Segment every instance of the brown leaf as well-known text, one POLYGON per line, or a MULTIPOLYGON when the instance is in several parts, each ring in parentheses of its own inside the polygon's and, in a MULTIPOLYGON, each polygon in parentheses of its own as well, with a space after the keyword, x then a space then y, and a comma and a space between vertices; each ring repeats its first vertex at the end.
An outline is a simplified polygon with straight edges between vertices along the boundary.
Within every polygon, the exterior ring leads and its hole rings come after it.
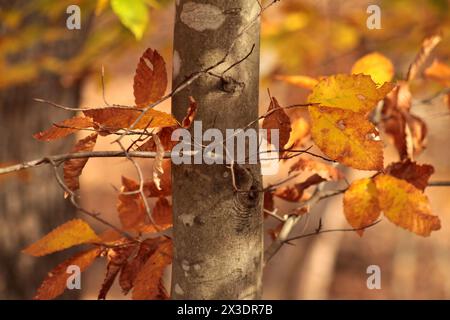
MULTIPOLYGON (((64 181, 66 185, 71 191, 75 191, 79 189, 79 177, 82 173, 82 171, 89 159, 90 158, 81 158, 79 159, 70 159, 65 161, 63 170, 64 174, 64 181)), ((95 145, 97 137, 97 133, 94 133, 79 141, 77 143, 71 150, 72 153, 93 151, 95 145)))
POLYGON ((167 240, 162 242, 161 242, 156 251, 146 262, 137 275, 134 282, 134 287, 132 297, 135 300, 149 300, 158 298, 165 294, 161 290, 161 281, 165 267, 169 265, 172 261, 173 249, 171 240, 167 240))
POLYGON ((436 59, 437 60, 434 60, 431 66, 426 69, 424 73, 427 78, 432 79, 436 81, 445 87, 450 87, 450 66, 447 65, 441 62, 436 59))
POLYGON ((197 113, 197 103, 194 99, 194 98, 190 96, 189 99, 190 101, 186 116, 185 117, 182 122, 182 127, 187 129, 188 128, 190 127, 197 113))
POLYGON ((432 51, 440 42, 442 38, 440 34, 435 34, 423 40, 420 52, 418 53, 413 62, 410 66, 408 72, 407 77, 407 81, 411 81, 416 77, 420 70, 423 66, 432 51))
POLYGON ((279 129, 279 148, 282 149, 286 145, 289 140, 291 132, 291 123, 289 118, 283 108, 281 108, 276 98, 272 97, 270 105, 267 112, 267 116, 263 119, 262 128, 269 130, 267 135, 269 144, 271 141, 271 135, 270 129, 279 129))
POLYGON ((164 153, 165 151, 163 146, 158 136, 153 134, 153 138, 155 142, 156 146, 156 153, 157 153, 153 163, 153 171, 152 173, 153 177, 153 181, 155 185, 158 190, 162 190, 161 187, 161 176, 163 175, 164 171, 162 164, 164 159, 164 153))
POLYGON ((317 174, 324 179, 330 181, 335 181, 339 180, 343 178, 342 172, 335 167, 312 159, 299 158, 297 162, 292 165, 289 170, 289 174, 295 171, 302 171, 307 170, 313 173, 317 174))
MULTIPOLYGON (((177 144, 178 144, 178 141, 172 141, 172 134, 177 127, 164 127, 154 134, 158 136, 161 143, 164 148, 165 151, 171 151, 173 147, 177 144)), ((156 144, 154 139, 153 136, 152 136, 138 148, 138 151, 141 151, 156 152, 157 148, 156 149, 156 144)))
POLYGON ((127 194, 125 193, 139 190, 139 185, 136 181, 123 177, 122 178, 122 186, 121 190, 122 192, 118 197, 118 201, 117 208, 120 220, 122 225, 125 230, 136 230, 142 225, 146 224, 146 211, 144 203, 139 193, 127 194))
POLYGON ((52 270, 44 280, 38 290, 34 298, 38 300, 46 300, 53 299, 57 297, 63 293, 67 286, 67 280, 70 275, 67 271, 67 268, 71 265, 75 265, 79 267, 81 271, 86 270, 94 261, 98 257, 101 252, 101 248, 96 248, 81 252, 75 255, 69 259, 65 261, 52 270))
POLYGON ((140 108, 144 108, 151 103, 158 101, 164 94, 168 84, 165 62, 161 55, 155 50, 148 48, 141 57, 137 67, 134 79, 134 84, 133 86, 136 105, 140 108))
POLYGON ((162 238, 155 238, 151 239, 146 239, 140 244, 138 252, 130 262, 126 262, 121 271, 119 278, 119 283, 125 296, 133 287, 134 282, 137 275, 146 262, 150 257, 157 249, 160 242, 162 238))
POLYGON ((164 224, 172 225, 172 207, 168 200, 164 197, 159 197, 153 209, 153 210, 152 214, 156 224, 161 225, 166 225, 164 224))
POLYGON ((114 282, 119 272, 124 266, 130 256, 136 248, 136 244, 126 245, 127 240, 124 240, 122 244, 125 246, 108 249, 107 260, 108 258, 107 271, 101 289, 99 293, 98 298, 100 300, 106 299, 106 296, 114 282))
POLYGON ((272 192, 270 192, 266 191, 265 193, 264 191, 264 209, 268 210, 269 211, 274 211, 274 201, 273 196, 274 196, 272 192))
POLYGON ((393 163, 386 168, 386 173, 397 178, 405 180, 413 185, 417 188, 423 191, 427 187, 429 178, 434 172, 433 166, 425 164, 424 165, 420 165, 415 162, 411 161, 409 158, 401 162, 393 163))
POLYGON ((279 188, 274 192, 274 195, 282 199, 292 202, 297 202, 302 200, 305 190, 311 186, 318 184, 326 180, 317 174, 314 174, 308 178, 303 182, 291 186, 279 188))
POLYGON ((67 119, 61 122, 55 124, 50 128, 42 132, 37 133, 33 135, 34 138, 41 141, 50 141, 61 138, 65 137, 82 129, 90 128, 94 126, 93 119, 89 117, 72 117, 74 118, 67 119))

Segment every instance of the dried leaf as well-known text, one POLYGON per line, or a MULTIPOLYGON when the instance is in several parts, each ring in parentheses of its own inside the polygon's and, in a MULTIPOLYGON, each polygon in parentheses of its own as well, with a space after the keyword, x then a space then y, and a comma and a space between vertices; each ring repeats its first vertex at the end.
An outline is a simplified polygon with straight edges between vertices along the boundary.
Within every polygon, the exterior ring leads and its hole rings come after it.
POLYGON ((328 107, 316 107, 309 107, 312 123, 312 136, 314 141, 326 156, 332 159, 351 167, 362 170, 381 170, 383 167, 383 145, 379 138, 378 130, 362 115, 351 111, 328 107))
MULTIPOLYGON (((71 191, 75 191, 79 189, 79 177, 82 173, 82 171, 89 159, 90 158, 82 158, 78 159, 70 159, 64 162, 64 170, 63 168, 64 176, 64 180, 65 184, 71 191)), ((95 145, 97 137, 97 133, 94 133, 83 139, 77 142, 77 143, 71 151, 72 153, 93 151, 95 145)))
MULTIPOLYGON (((96 123, 100 125, 101 129, 112 132, 122 129, 130 128, 142 113, 142 111, 138 109, 127 109, 115 107, 109 107, 107 108, 91 109, 82 112, 87 116, 92 118, 96 123)), ((177 121, 170 114, 152 109, 149 109, 136 124, 133 128, 136 129, 140 129, 162 127, 169 127, 177 125, 177 121)))
POLYGON ((33 299, 40 300, 46 300, 53 299, 57 297, 63 293, 67 287, 67 281, 71 274, 67 272, 67 268, 72 265, 78 266, 80 269, 80 271, 85 271, 94 261, 98 257, 101 252, 101 248, 95 248, 76 254, 71 258, 65 261, 49 272, 47 277, 46 277, 37 291, 37 293, 33 299))
POLYGON ((287 149, 292 149, 294 150, 298 148, 302 148, 304 140, 309 136, 310 132, 310 126, 308 122, 302 117, 300 117, 298 118, 292 122, 291 127, 291 131, 290 135, 289 140, 285 146, 284 148, 287 149))
POLYGON ((139 184, 133 180, 123 177, 122 178, 122 186, 121 190, 122 192, 118 197, 118 201, 117 208, 120 220, 122 225, 125 230, 138 230, 138 228, 146 223, 146 218, 147 218, 145 206, 140 194, 139 193, 127 194, 127 192, 131 192, 139 190, 139 184))
POLYGON ((324 179, 330 181, 336 181, 341 179, 344 177, 341 171, 334 167, 330 165, 311 159, 299 158, 296 163, 291 166, 289 170, 289 174, 295 171, 302 171, 307 170, 313 173, 317 174, 324 179))
POLYGON ((277 78, 275 79, 281 80, 285 82, 296 86, 302 88, 311 90, 313 89, 315 85, 317 85, 319 81, 317 79, 307 76, 300 75, 290 76, 280 75, 275 77, 277 78))
POLYGON ((372 80, 378 85, 382 85, 386 82, 390 82, 394 75, 394 67, 391 61, 386 57, 379 53, 375 52, 366 55, 357 60, 353 65, 351 73, 354 74, 363 74, 371 76, 372 80))
POLYGON ((172 207, 167 198, 163 197, 159 197, 154 207, 152 214, 156 224, 161 225, 172 225, 172 207))
POLYGON ((135 278, 132 296, 133 300, 149 300, 158 298, 162 294, 160 285, 164 270, 172 261, 173 249, 171 240, 165 240, 167 241, 161 242, 154 254, 148 259, 135 278))
POLYGON ((429 236, 432 231, 440 230, 441 226, 439 218, 432 214, 428 198, 419 190, 411 184, 403 180, 387 175, 380 175, 375 178, 375 182, 378 193, 378 201, 380 208, 388 219, 395 224, 403 228, 422 236, 429 236))
POLYGON ((164 158, 164 153, 165 151, 163 146, 158 136, 153 134, 153 138, 155 142, 156 146, 156 153, 157 153, 153 163, 153 181, 155 185, 158 190, 162 190, 161 187, 161 176, 163 175, 164 171, 162 165, 164 158))
POLYGON ((190 101, 186 116, 185 117, 182 122, 182 127, 185 128, 189 128, 191 125, 197 113, 197 103, 194 99, 194 98, 190 96, 189 99, 190 101))
POLYGON ((281 108, 276 98, 272 97, 270 105, 267 112, 267 116, 263 119, 262 128, 269 130, 267 136, 267 141, 271 144, 271 131, 268 129, 279 129, 279 145, 280 149, 284 147, 289 140, 290 135, 291 131, 291 123, 289 118, 283 108, 281 108))
POLYGON ((426 61, 434 48, 439 44, 442 39, 441 35, 437 34, 426 38, 422 43, 421 49, 410 66, 408 72, 407 77, 407 81, 411 81, 415 78, 426 61))
POLYGON ((100 239, 88 224, 84 221, 80 219, 75 219, 69 221, 58 227, 22 251, 25 253, 34 256, 42 256, 69 248, 76 245, 100 241, 100 239))
MULTIPOLYGON (((381 212, 378 203, 378 196, 375 183, 369 178, 366 178, 354 181, 344 195, 344 213, 347 220, 352 227, 356 229, 368 226, 376 221, 380 215, 381 212)), ((361 236, 363 235, 364 231, 363 229, 355 231, 361 236)))
POLYGON ((89 117, 72 117, 74 118, 67 119, 61 122, 55 124, 50 128, 42 132, 37 133, 33 135, 34 138, 41 141, 50 141, 58 139, 63 138, 82 129, 90 128, 94 126, 93 119, 89 117))
MULTIPOLYGON (((164 150, 168 152, 171 151, 174 146, 178 144, 178 141, 172 141, 172 135, 174 131, 177 127, 165 127, 161 129, 156 133, 153 135, 157 135, 161 143, 164 148, 164 150)), ((155 141, 153 137, 150 137, 147 141, 142 144, 138 149, 139 151, 156 152, 157 148, 155 141)))
POLYGON ((420 165, 415 162, 411 161, 410 159, 406 159, 405 161, 394 163, 388 166, 385 171, 388 174, 397 178, 405 180, 419 189, 423 191, 427 187, 429 178, 434 172, 433 166, 425 164, 424 165, 420 165))
POLYGON ((119 283, 121 287, 124 294, 126 294, 133 288, 135 279, 137 275, 148 259, 154 254, 157 249, 160 242, 161 242, 161 238, 154 238, 152 239, 147 239, 142 242, 136 255, 130 262, 126 262, 121 271, 119 278, 119 283))
POLYGON ((311 186, 318 184, 326 180, 316 174, 314 174, 305 180, 304 182, 298 183, 293 186, 278 188, 273 194, 278 197, 287 201, 293 202, 297 202, 303 200, 304 191, 311 186))
POLYGON ((137 67, 134 79, 134 84, 133 86, 136 105, 140 108, 143 108, 150 104, 159 100, 164 94, 167 87, 168 80, 167 79, 167 73, 164 60, 158 52, 149 48, 144 53, 141 57, 137 67))

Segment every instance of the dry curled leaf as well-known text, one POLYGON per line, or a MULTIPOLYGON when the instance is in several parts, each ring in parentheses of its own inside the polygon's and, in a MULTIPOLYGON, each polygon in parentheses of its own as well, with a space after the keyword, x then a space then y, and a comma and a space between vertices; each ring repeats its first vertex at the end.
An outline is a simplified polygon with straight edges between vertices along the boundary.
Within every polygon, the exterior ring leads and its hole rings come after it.
MULTIPOLYGON (((69 190, 74 191, 78 190, 80 186, 79 183, 79 178, 89 158, 81 158, 77 159, 70 159, 64 162, 64 166, 63 170, 64 176, 64 181, 69 190)), ((97 135, 98 134, 94 133, 83 139, 77 142, 77 143, 71 151, 72 153, 93 151, 97 139, 97 135)))
POLYGON ((41 141, 50 141, 66 137, 67 136, 80 130, 88 128, 95 126, 94 125, 93 119, 89 117, 72 117, 74 118, 67 119, 61 122, 55 124, 50 128, 42 132, 37 133, 33 135, 34 138, 41 141))
POLYGON ((369 226, 377 220, 381 212, 378 203, 378 196, 375 183, 369 178, 364 178, 353 182, 345 193, 343 202, 344 206, 344 213, 347 220, 354 229, 360 229, 356 231, 361 237, 365 231, 362 228, 369 226))
POLYGON ((164 270, 172 261, 173 249, 171 240, 167 240, 160 243, 157 249, 146 262, 137 275, 134 282, 134 286, 132 294, 132 298, 135 300, 150 300, 159 298, 161 295, 165 296, 166 294, 161 287, 161 282, 164 270))
POLYGON ((421 49, 410 66, 408 72, 407 77, 407 81, 411 81, 416 77, 431 53, 434 48, 439 44, 442 39, 441 34, 436 34, 428 37, 423 40, 422 44, 421 49))
POLYGON ((388 219, 395 224, 403 228, 422 236, 429 236, 432 231, 438 230, 442 227, 438 216, 432 214, 428 198, 418 189, 413 185, 403 180, 387 175, 379 175, 374 179, 378 194, 378 201, 380 208, 388 219))
POLYGON ((148 48, 141 57, 137 67, 134 79, 134 84, 133 86, 136 105, 140 108, 144 108, 151 103, 158 101, 164 94, 168 84, 165 62, 161 55, 155 50, 148 48))
POLYGON ((162 165, 164 158, 164 153, 165 151, 163 146, 158 136, 153 134, 153 138, 155 142, 156 146, 156 156, 153 163, 153 171, 152 173, 153 177, 153 181, 155 185, 158 190, 162 190, 161 187, 161 177, 164 173, 164 170, 162 165))
POLYGON ((75 219, 69 221, 58 227, 22 251, 25 253, 34 256, 42 256, 69 248, 76 245, 100 241, 100 239, 88 224, 84 221, 80 219, 75 219))
POLYGON ((81 272, 86 270, 94 261, 101 253, 101 248, 94 248, 77 254, 70 258, 65 261, 49 272, 47 276, 42 283, 33 299, 40 300, 46 300, 53 299, 57 297, 63 293, 67 287, 67 281, 71 274, 67 272, 67 268, 72 265, 79 267, 81 272))
POLYGON ((262 128, 268 130, 267 139, 268 142, 271 143, 271 129, 279 129, 279 146, 281 150, 286 144, 289 140, 290 135, 291 131, 291 123, 289 118, 283 108, 281 108, 276 98, 272 97, 270 105, 268 109, 267 114, 264 119, 262 124, 262 128))
POLYGON ((441 62, 436 59, 436 60, 433 61, 432 65, 427 68, 424 73, 426 77, 435 81, 439 83, 445 87, 450 87, 450 66, 447 65, 441 62))
POLYGON ((299 158, 289 169, 289 173, 296 171, 303 171, 307 170, 320 176, 324 179, 330 181, 336 181, 341 179, 344 177, 341 171, 335 167, 316 160, 303 158, 299 158))
POLYGON ((425 164, 420 165, 415 162, 411 161, 409 158, 401 162, 393 163, 386 168, 385 172, 388 174, 397 178, 405 180, 413 185, 417 188, 423 191, 427 187, 429 178, 434 172, 433 166, 425 164))
POLYGON ((190 96, 189 99, 189 105, 186 116, 185 117, 182 122, 182 127, 187 129, 188 128, 190 127, 197 113, 197 103, 194 99, 194 98, 190 96))
MULTIPOLYGON (((137 109, 127 109, 116 107, 109 107, 107 108, 103 108, 91 109, 83 111, 86 116, 90 117, 100 126, 99 130, 109 132, 113 132, 122 129, 130 128, 142 113, 144 111, 137 109)), ((170 114, 149 108, 134 126, 133 129, 141 129, 161 127, 168 127, 177 125, 177 121, 170 114)))
POLYGON ((297 202, 302 200, 304 195, 304 191, 311 186, 318 184, 326 180, 317 174, 314 174, 305 180, 304 182, 298 183, 293 186, 282 187, 277 189, 274 193, 274 195, 284 200, 292 202, 297 202))

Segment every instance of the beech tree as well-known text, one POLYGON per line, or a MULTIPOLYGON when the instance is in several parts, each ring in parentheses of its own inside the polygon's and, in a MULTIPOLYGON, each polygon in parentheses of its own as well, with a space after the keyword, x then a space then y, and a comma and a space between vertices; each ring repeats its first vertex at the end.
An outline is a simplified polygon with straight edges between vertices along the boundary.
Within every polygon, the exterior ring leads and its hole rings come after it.
MULTIPOLYGON (((96 220, 107 228, 98 233, 83 219, 74 217, 23 250, 27 254, 38 257, 81 245, 87 247, 54 268, 38 288, 35 299, 51 299, 63 294, 70 276, 66 269, 75 265, 83 272, 99 257, 107 260, 106 276, 97 298, 104 299, 116 278, 123 292, 136 299, 256 299, 261 297, 263 268, 284 244, 328 232, 355 232, 360 235, 380 222, 381 215, 397 226, 424 237, 441 228, 440 218, 432 212, 424 188, 450 183, 428 181, 435 170, 431 164, 419 164, 414 159, 425 147, 426 123, 411 111, 410 83, 423 69, 430 53, 440 43, 441 35, 434 34, 424 40, 404 79, 393 81, 394 67, 390 59, 379 53, 370 53, 358 59, 347 73, 314 78, 301 75, 279 77, 282 81, 310 90, 307 100, 293 105, 285 105, 269 93, 270 105, 262 115, 258 115, 259 77, 259 32, 261 15, 278 2, 204 0, 200 1, 178 0, 176 4, 172 87, 167 94, 168 79, 165 60, 157 50, 150 48, 143 53, 137 65, 133 86, 134 106, 110 105, 100 108, 78 108, 82 114, 54 124, 48 129, 34 135, 34 139, 49 142, 84 131, 89 134, 75 144, 70 153, 44 156, 39 159, 0 168, 0 175, 44 165, 53 167, 56 180, 66 197, 79 212, 96 220), (269 132, 268 141, 275 146, 276 161, 295 159, 286 177, 275 183, 264 186, 261 175, 261 165, 266 151, 258 149, 259 164, 241 163, 231 156, 231 162, 210 164, 172 163, 171 158, 188 155, 173 152, 182 139, 178 134, 182 130, 194 131, 196 121, 202 125, 202 130, 217 129, 224 137, 228 129, 234 129, 233 139, 242 131, 261 127, 269 132), (114 225, 100 214, 84 208, 79 201, 79 178, 88 160, 97 157, 122 157, 131 162, 136 170, 137 180, 123 176, 117 198, 117 210, 121 225, 114 225), (292 229, 319 202, 343 194, 343 211, 350 228, 326 228, 320 223, 313 233, 293 234, 292 229), (385 164, 379 129, 391 137, 399 157, 397 162, 385 164), (103 136, 113 136, 121 151, 94 151, 95 143, 103 136), (369 172, 365 178, 348 182, 338 165, 369 172), (275 219, 279 225, 269 232, 273 241, 263 245, 263 228, 265 219, 275 219), (153 172, 143 172, 136 158, 153 159, 153 172), (295 209, 280 213, 275 198, 295 204, 295 209), (160 103, 172 98, 172 114, 156 110, 160 103), (164 271, 172 264, 171 291, 163 280, 164 271), (290 116, 289 111, 296 109, 308 111, 309 119, 290 116), (338 181, 346 182, 346 188, 333 189, 328 186, 338 181), (311 152, 312 143, 320 149, 321 153, 311 152), (132 137, 132 142, 126 144, 124 137, 132 137), (63 177, 57 170, 63 165, 63 177)), ((424 73, 428 81, 436 81, 448 87, 449 66, 435 61, 424 73)), ((202 162, 209 145, 194 135, 187 145, 191 151, 199 151, 202 162)), ((124 15, 121 21, 136 34, 137 27, 124 15)), ((70 111, 75 110, 43 99, 37 101, 70 111)), ((244 139, 242 143, 248 146, 251 142, 244 139)))

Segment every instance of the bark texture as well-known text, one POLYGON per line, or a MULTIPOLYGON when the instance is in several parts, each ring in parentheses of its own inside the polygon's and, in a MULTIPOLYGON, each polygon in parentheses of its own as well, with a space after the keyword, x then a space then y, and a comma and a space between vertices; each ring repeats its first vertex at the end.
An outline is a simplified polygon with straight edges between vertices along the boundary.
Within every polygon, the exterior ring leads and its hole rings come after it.
MULTIPOLYGON (((5 176, 0 182, 0 299, 29 299, 33 297, 39 285, 49 270, 61 262, 62 256, 57 254, 41 258, 33 258, 21 253, 21 250, 44 235, 58 225, 74 217, 75 211, 68 201, 64 201, 62 191, 54 178, 53 168, 47 167, 29 171, 26 180, 5 176)), ((32 134, 47 128, 54 122, 70 117, 70 113, 39 104, 32 100, 37 97, 43 98, 69 106, 78 106, 81 81, 76 81, 71 87, 64 87, 57 75, 43 71, 36 80, 0 90, 0 163, 22 161, 69 150, 74 142, 74 138, 69 138, 60 142, 46 143, 37 141, 32 138, 32 134)), ((30 61, 46 56, 54 56, 64 60, 74 56, 83 44, 87 26, 80 31, 70 31, 69 40, 43 44, 39 42, 22 50, 18 53, 8 57, 9 63, 18 63, 30 61)), ((7 10, 12 9, 19 10, 27 1, 0 1, 1 8, 7 10)), ((25 18, 25 27, 31 25, 42 25, 45 29, 45 20, 40 16, 33 14, 25 18)), ((0 37, 11 32, 16 32, 0 26, 0 37)), ((73 291, 65 295, 66 298, 75 298, 79 292, 73 291)), ((62 16, 58 22, 64 29, 66 16, 62 16)))
MULTIPOLYGON (((249 192, 234 192, 230 168, 225 165, 188 165, 173 165, 172 172, 173 185, 174 241, 175 248, 172 279, 172 295, 174 299, 256 299, 261 297, 261 283, 263 256, 263 241, 262 197, 258 190, 262 185, 259 165, 235 165, 236 186, 249 192)), ((198 103, 198 113, 196 119, 202 121, 203 131, 212 128, 220 129, 225 137, 225 130, 245 127, 250 122, 258 117, 259 61, 259 19, 235 42, 226 63, 213 71, 218 76, 227 68, 248 55, 254 45, 252 53, 241 63, 228 70, 222 77, 204 75, 173 98, 172 112, 179 120, 185 117, 189 96, 193 96, 198 103)), ((174 58, 173 87, 177 86, 192 74, 219 61, 223 58, 238 35, 258 14, 260 8, 257 1, 239 0, 178 0, 176 4, 176 18, 174 40, 174 58)))

